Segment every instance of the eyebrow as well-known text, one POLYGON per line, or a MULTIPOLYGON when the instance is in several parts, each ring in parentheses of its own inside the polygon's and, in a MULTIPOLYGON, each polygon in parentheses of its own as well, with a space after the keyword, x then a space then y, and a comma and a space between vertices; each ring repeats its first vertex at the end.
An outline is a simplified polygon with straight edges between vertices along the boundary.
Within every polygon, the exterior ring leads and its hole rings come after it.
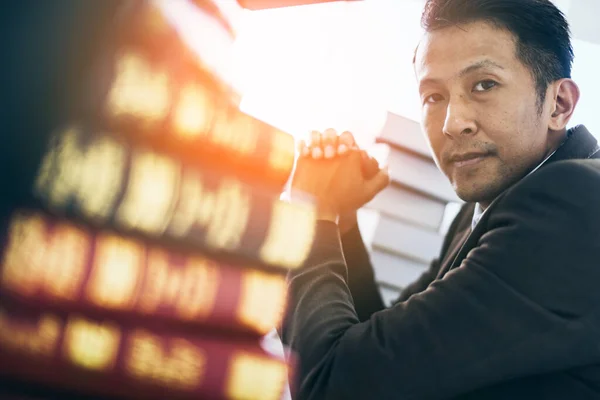
MULTIPOLYGON (((478 70, 487 68, 496 69, 500 69, 504 70, 504 67, 497 63, 489 59, 485 59, 468 66, 461 70, 457 75, 459 78, 463 78, 465 76, 478 70)), ((439 82, 439 80, 434 78, 423 79, 419 84, 419 91, 425 86, 439 82)))
POLYGON ((486 59, 473 64, 463 69, 457 76, 462 77, 480 69, 488 68, 497 69, 504 69, 504 67, 497 63, 491 60, 487 59, 486 59))

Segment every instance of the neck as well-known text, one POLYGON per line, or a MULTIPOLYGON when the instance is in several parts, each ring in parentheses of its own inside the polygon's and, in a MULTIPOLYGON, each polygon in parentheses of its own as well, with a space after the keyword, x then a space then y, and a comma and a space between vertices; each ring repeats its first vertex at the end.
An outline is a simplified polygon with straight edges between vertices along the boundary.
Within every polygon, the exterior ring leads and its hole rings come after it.
POLYGON ((560 131, 548 131, 548 144, 546 153, 543 158, 544 159, 551 155, 554 152, 563 144, 567 137, 567 131, 568 130, 564 129, 560 131))

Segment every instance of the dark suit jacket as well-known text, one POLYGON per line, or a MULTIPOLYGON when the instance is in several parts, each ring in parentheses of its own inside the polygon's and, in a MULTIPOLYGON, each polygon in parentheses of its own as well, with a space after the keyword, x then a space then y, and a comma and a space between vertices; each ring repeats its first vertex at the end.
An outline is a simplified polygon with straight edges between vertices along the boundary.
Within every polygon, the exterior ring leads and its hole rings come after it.
POLYGON ((298 399, 578 399, 600 399, 600 158, 596 141, 583 126, 573 129, 563 146, 540 168, 507 190, 492 203, 472 233, 473 204, 465 205, 451 226, 438 260, 433 262, 429 271, 405 291, 397 305, 385 310, 373 279, 373 271, 359 233, 355 230, 344 237, 342 251, 337 226, 322 220, 317 230, 317 240, 305 267, 290 276, 291 299, 283 336, 299 355, 296 385, 298 399))

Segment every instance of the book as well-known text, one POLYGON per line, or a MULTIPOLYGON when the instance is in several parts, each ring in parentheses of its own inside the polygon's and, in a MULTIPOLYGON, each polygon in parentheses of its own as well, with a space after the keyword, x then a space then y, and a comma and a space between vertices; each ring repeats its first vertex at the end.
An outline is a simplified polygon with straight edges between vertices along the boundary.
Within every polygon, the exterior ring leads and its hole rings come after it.
POLYGON ((183 323, 191 328, 212 327, 263 335, 281 323, 287 297, 287 286, 284 274, 268 273, 254 268, 251 263, 235 266, 193 253, 180 253, 119 235, 107 230, 94 231, 81 225, 50 217, 41 212, 22 210, 15 213, 8 226, 4 249, 0 258, 0 296, 37 308, 72 311, 98 315, 110 315, 114 318, 142 324, 183 323))
POLYGON ((211 0, 200 0, 173 5, 168 1, 140 1, 123 3, 117 18, 112 22, 111 32, 107 32, 108 40, 105 41, 105 50, 111 50, 125 46, 131 46, 144 51, 155 60, 174 60, 176 64, 185 64, 189 71, 200 70, 211 75, 233 94, 235 93, 231 87, 228 79, 222 75, 225 69, 229 69, 235 40, 235 32, 227 16, 222 11, 219 3, 211 0), (192 31, 195 37, 190 37, 192 31))
POLYGON ((401 289, 406 287, 417 280, 424 273, 429 269, 429 264, 386 251, 382 249, 374 248, 369 253, 371 262, 374 270, 376 281, 382 284, 401 289))
POLYGON ((385 124, 381 131, 377 137, 376 142, 389 144, 397 149, 404 150, 428 160, 432 160, 432 152, 427 141, 426 136, 418 122, 394 113, 388 112, 385 124))
POLYGON ((398 149, 391 149, 387 162, 391 172, 390 178, 393 183, 410 188, 417 192, 443 203, 454 202, 461 202, 448 179, 439 169, 433 161, 398 149))
POLYGON ((383 215, 379 219, 372 237, 372 242, 367 244, 372 249, 379 249, 393 255, 397 255, 419 263, 429 264, 434 258, 438 256, 444 239, 443 235, 429 229, 404 221, 383 215))
POLYGON ((375 196, 375 198, 365 205, 365 208, 376 210, 386 215, 420 225, 427 228, 435 231, 439 231, 446 209, 446 203, 401 186, 392 184, 375 196))
POLYGON ((278 400, 283 393, 288 371, 293 365, 264 351, 256 339, 230 340, 198 334, 173 334, 163 330, 152 330, 118 323, 109 319, 95 319, 79 314, 58 314, 4 305, 0 314, 0 376, 72 391, 76 393, 123 398, 150 399, 189 399, 208 398, 213 399, 278 400))
MULTIPOLYGON (((126 136, 190 162, 201 162, 232 172, 246 180, 252 180, 282 189, 290 176, 295 160, 295 142, 293 136, 241 111, 231 89, 200 59, 211 49, 193 51, 166 21, 161 22, 161 11, 150 8, 148 19, 160 22, 137 23, 135 18, 128 24, 134 27, 117 36, 98 57, 73 112, 73 116, 103 128, 112 133, 126 136), (148 44, 149 39, 138 26, 149 25, 156 28, 147 28, 151 32, 158 31, 160 47, 148 44)), ((211 35, 212 46, 218 51, 214 42, 219 35, 215 33, 211 35)), ((195 41, 200 44, 209 41, 195 41)))
POLYGON ((291 269, 300 267, 311 249, 316 224, 315 204, 310 202, 287 202, 279 199, 280 193, 271 189, 250 185, 231 175, 224 174, 209 167, 203 168, 189 165, 141 146, 135 146, 81 125, 71 125, 58 130, 52 139, 48 150, 41 163, 33 188, 33 194, 40 204, 59 216, 78 218, 98 228, 112 227, 119 231, 195 250, 204 250, 213 255, 232 255, 266 266, 291 269))

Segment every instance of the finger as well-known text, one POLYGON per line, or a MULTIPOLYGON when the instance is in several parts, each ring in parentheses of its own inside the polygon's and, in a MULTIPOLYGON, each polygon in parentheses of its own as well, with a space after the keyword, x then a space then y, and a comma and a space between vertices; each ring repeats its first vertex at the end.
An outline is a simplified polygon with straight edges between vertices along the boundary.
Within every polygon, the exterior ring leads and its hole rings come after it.
POLYGON ((298 151, 300 155, 301 156, 305 157, 309 155, 310 155, 310 150, 305 140, 304 141, 303 139, 299 141, 298 146, 298 151))
POLYGON ((364 154, 362 158, 362 174, 365 179, 370 179, 374 177, 378 173, 380 169, 379 164, 376 159, 370 156, 364 150, 363 152, 364 154))
POLYGON ((338 155, 342 155, 347 153, 350 149, 346 144, 342 143, 340 144, 338 144, 337 153, 338 155))
POLYGON ((322 147, 313 147, 311 151, 312 158, 315 159, 319 159, 323 158, 323 152, 321 148, 322 147))
POLYGON ((309 148, 309 152, 310 156, 314 159, 319 159, 323 157, 323 151, 321 145, 322 137, 322 133, 318 131, 314 130, 312 131, 311 132, 311 142, 309 148))
POLYGON ((310 133, 311 141, 309 146, 311 149, 317 147, 321 147, 321 139, 322 135, 321 132, 314 130, 310 133))
POLYGON ((356 148, 356 143, 352 133, 348 131, 345 131, 339 136, 338 141, 338 154, 339 152, 340 154, 339 147, 343 145, 346 149, 342 152, 345 152, 350 149, 356 148))
POLYGON ((302 156, 307 157, 311 154, 311 151, 309 147, 307 146, 305 146, 302 150, 302 156))
POLYGON ((321 138, 321 148, 323 149, 325 158, 332 158, 336 156, 337 150, 337 140, 338 142, 337 132, 333 129, 330 128, 325 130, 321 138))
POLYGON ((377 194, 388 186, 390 182, 389 172, 388 168, 383 168, 372 178, 365 182, 365 194, 364 203, 371 201, 377 194))

